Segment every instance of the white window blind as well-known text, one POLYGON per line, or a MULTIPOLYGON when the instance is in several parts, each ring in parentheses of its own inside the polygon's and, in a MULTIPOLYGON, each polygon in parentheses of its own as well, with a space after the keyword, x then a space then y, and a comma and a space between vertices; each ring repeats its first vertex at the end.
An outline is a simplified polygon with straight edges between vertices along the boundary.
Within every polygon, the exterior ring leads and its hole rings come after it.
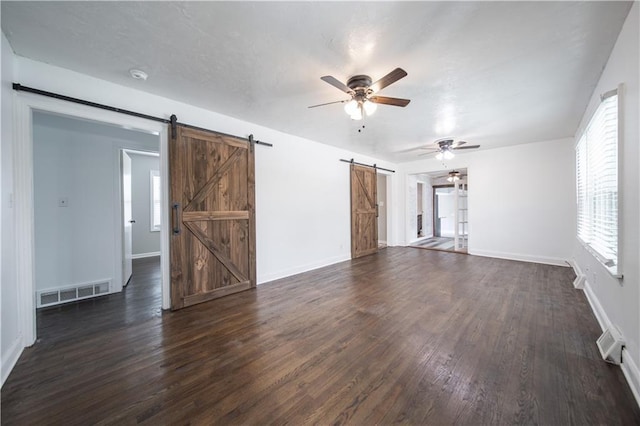
POLYGON ((617 90, 607 93, 588 124, 576 147, 577 233, 580 240, 587 245, 600 261, 610 268, 615 268, 618 263, 618 99, 617 90))

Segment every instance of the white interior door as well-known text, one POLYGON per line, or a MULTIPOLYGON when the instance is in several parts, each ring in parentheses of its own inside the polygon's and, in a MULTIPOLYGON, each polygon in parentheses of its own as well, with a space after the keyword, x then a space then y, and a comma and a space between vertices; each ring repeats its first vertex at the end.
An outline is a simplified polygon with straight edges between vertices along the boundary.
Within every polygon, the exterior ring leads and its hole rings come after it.
POLYGON ((122 151, 122 189, 123 203, 122 202, 123 211, 123 287, 127 284, 132 274, 132 226, 135 222, 132 217, 132 206, 131 157, 124 151, 122 151))

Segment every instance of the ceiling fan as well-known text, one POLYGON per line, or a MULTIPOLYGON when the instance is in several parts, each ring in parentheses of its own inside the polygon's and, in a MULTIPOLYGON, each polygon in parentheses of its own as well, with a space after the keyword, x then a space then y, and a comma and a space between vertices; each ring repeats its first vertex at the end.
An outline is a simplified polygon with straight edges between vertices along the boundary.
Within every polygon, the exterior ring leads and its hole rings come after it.
POLYGON ((323 76, 321 79, 351 96, 349 99, 331 102, 310 106, 307 108, 313 108, 338 103, 345 103, 345 111, 353 120, 360 120, 366 115, 372 115, 377 108, 377 104, 383 104, 395 106, 404 107, 410 103, 410 100, 406 99, 379 96, 373 95, 386 87, 401 79, 408 74, 402 68, 397 68, 385 76, 373 83, 371 77, 364 75, 355 75, 348 80, 346 85, 332 76, 323 76))
POLYGON ((421 156, 430 154, 435 152, 436 154, 435 158, 439 160, 445 159, 447 160, 452 159, 454 155, 453 151, 471 149, 476 149, 480 147, 480 145, 466 145, 467 141, 455 141, 452 139, 443 139, 435 142, 431 145, 420 147, 417 149, 426 150, 426 152, 419 154, 421 156))

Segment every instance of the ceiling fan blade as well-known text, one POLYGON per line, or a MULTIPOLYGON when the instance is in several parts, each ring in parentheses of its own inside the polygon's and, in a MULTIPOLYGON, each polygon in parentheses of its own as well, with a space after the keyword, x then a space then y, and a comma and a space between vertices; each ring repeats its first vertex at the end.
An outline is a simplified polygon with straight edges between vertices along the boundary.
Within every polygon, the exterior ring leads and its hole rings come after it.
POLYGON ((352 89, 351 89, 343 83, 336 79, 335 77, 331 76, 324 76, 320 79, 331 85, 346 93, 350 94, 354 93, 352 89))
POLYGON ((404 107, 410 103, 410 100, 406 99, 386 97, 382 96, 372 96, 368 98, 373 103, 383 104, 395 106, 404 107))
POLYGON ((339 100, 341 101, 336 101, 325 103, 309 106, 307 107, 310 108, 314 108, 322 106, 334 104, 339 103, 345 103, 349 101, 350 100, 339 100))
POLYGON ((371 92, 376 92, 384 88, 406 76, 407 76, 407 72, 400 68, 397 68, 391 72, 374 83, 370 86, 371 92))
POLYGON ((451 148, 455 150, 471 149, 475 149, 480 147, 480 145, 470 145, 468 146, 457 147, 451 148))
POLYGON ((467 143, 466 141, 457 141, 453 143, 452 146, 454 148, 458 147, 467 143))

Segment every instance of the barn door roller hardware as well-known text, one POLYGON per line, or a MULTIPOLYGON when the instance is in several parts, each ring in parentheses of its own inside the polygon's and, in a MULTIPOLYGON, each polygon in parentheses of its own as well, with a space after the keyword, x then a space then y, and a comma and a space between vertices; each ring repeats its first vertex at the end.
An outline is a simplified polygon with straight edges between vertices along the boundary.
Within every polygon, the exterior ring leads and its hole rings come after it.
POLYGON ((371 165, 363 163, 355 162, 353 158, 349 160, 344 159, 340 159, 339 161, 348 163, 362 166, 366 167, 370 167, 379 170, 387 171, 393 173, 395 173, 395 171, 390 169, 380 167, 375 164, 371 165))
MULTIPOLYGON (((212 130, 178 122, 175 114, 172 114, 169 120, 137 112, 97 103, 81 99, 42 90, 25 86, 18 83, 13 83, 12 88, 17 91, 22 91, 36 94, 56 99, 83 105, 114 112, 163 123, 171 125, 171 138, 175 139, 177 135, 176 127, 179 125, 197 130, 212 131, 212 130)), ((251 145, 255 144, 272 147, 272 144, 265 142, 254 140, 251 134, 249 138, 251 145)), ((239 136, 214 131, 215 133, 239 139, 247 139, 239 136)))

